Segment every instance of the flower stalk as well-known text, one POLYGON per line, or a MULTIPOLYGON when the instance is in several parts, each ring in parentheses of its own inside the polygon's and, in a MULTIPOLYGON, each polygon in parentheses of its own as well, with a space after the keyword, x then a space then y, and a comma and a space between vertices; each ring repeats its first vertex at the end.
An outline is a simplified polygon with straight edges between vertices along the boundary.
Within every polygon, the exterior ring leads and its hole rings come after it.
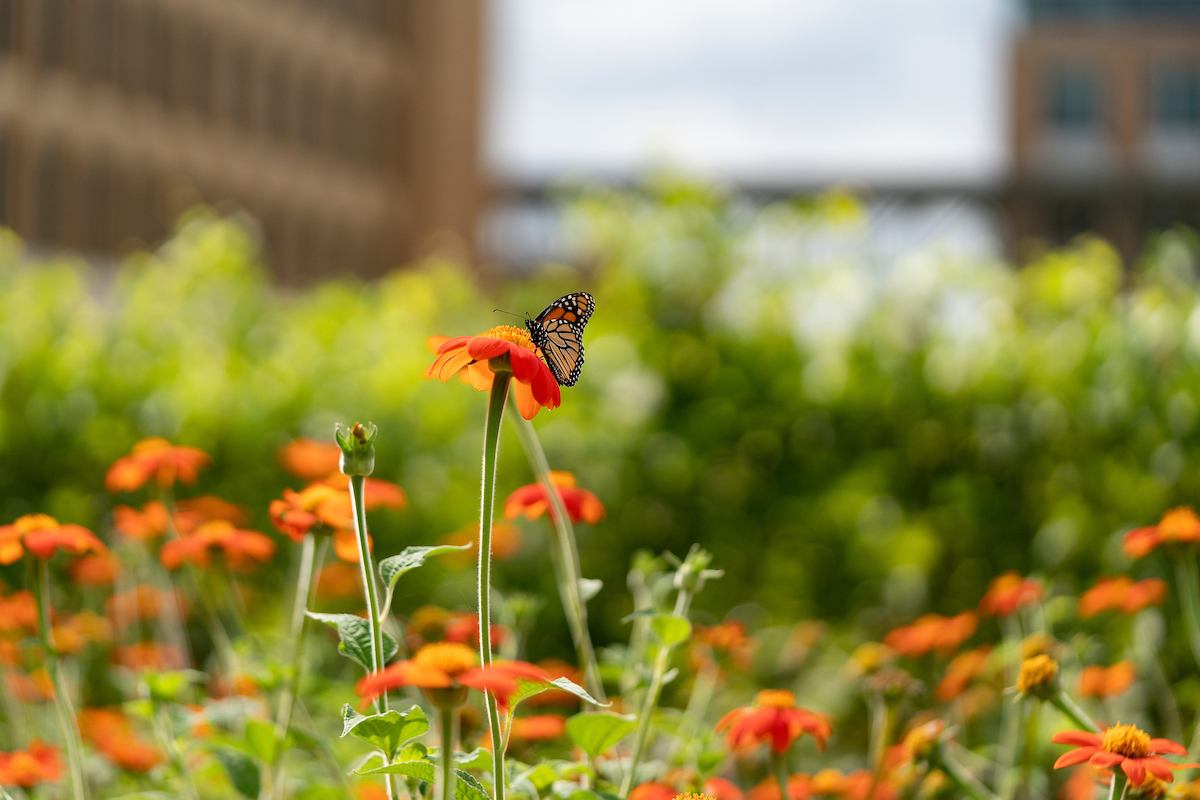
POLYGON ((1067 694, 1065 690, 1060 689, 1055 695, 1051 696, 1049 700, 1051 704, 1081 728, 1097 732, 1101 730, 1100 726, 1067 694))
POLYGON ((45 653, 45 663, 53 684, 55 712, 66 752, 71 785, 71 795, 74 800, 86 800, 88 794, 82 759, 82 746, 61 663, 53 641, 50 596, 50 582, 48 559, 40 558, 36 560, 34 584, 36 599, 39 633, 45 653))
POLYGON ((966 796, 976 800, 998 800, 998 796, 990 791, 950 754, 946 742, 941 742, 936 751, 936 764, 966 796))
POLYGON ((439 779, 435 785, 434 800, 454 800, 455 786, 456 777, 454 763, 454 754, 456 745, 458 716, 456 708, 450 704, 444 704, 439 707, 441 746, 439 756, 439 779))
POLYGON ((1180 552, 1175 554, 1176 574, 1180 598, 1189 645, 1195 660, 1200 666, 1200 571, 1198 571, 1196 559, 1191 552, 1180 552))

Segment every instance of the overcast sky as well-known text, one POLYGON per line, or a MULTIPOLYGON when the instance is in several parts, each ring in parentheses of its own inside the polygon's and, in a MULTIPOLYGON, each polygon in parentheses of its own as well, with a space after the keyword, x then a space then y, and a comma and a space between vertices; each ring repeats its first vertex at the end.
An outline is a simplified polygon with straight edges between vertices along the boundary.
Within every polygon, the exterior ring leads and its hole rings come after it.
POLYGON ((1004 167, 1007 58, 1015 0, 538 0, 495 0, 492 10, 488 151, 490 163, 502 174, 533 178, 592 172, 627 175, 654 164, 680 166, 723 177, 790 181, 887 180, 982 180, 1004 167))

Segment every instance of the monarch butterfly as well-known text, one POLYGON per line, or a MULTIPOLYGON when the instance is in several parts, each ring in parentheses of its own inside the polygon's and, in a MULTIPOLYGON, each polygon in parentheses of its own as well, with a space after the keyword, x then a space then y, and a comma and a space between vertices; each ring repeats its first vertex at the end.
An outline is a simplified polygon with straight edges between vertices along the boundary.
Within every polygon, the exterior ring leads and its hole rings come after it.
POLYGON ((594 310, 594 298, 589 293, 580 291, 566 295, 554 301, 533 319, 526 319, 525 323, 534 345, 539 351, 557 382, 563 386, 573 386, 578 380, 584 361, 582 337, 583 330, 594 310))

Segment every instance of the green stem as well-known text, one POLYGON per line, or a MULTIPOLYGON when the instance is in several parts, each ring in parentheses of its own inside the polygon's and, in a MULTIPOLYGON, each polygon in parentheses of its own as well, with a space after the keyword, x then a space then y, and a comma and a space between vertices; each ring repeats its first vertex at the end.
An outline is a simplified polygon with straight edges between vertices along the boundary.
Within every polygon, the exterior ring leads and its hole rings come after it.
MULTIPOLYGON (((485 421, 483 449, 478 559, 478 583, 477 592, 480 658, 482 666, 489 667, 492 663, 490 595, 491 591, 491 545, 497 465, 501 424, 511 378, 511 372, 495 370, 485 421)), ((493 755, 494 800, 504 800, 505 785, 503 734, 496 697, 492 691, 486 691, 485 698, 493 755)))
MULTIPOLYGON (((375 578, 375 568, 371 551, 365 512, 365 475, 350 475, 349 482, 359 556, 360 574, 363 585, 371 643, 372 672, 381 672, 385 665, 385 654, 380 619, 380 601, 375 578)), ((389 705, 387 693, 383 691, 374 702, 377 711, 388 711, 389 705)), ((394 797, 393 783, 390 775, 384 780, 389 800, 394 797)), ((385 752, 383 758, 385 765, 390 760, 385 752)))
POLYGON ((549 463, 533 425, 518 414, 514 414, 513 419, 530 464, 546 493, 552 508, 551 520, 555 529, 555 544, 560 552, 556 565, 556 580, 586 687, 590 693, 602 703, 607 701, 588 625, 586 603, 582 597, 580 584, 582 577, 578 547, 572 523, 559 492, 552 480, 549 463))
POLYGON ((280 701, 276 730, 276 749, 273 757, 272 784, 277 797, 283 797, 283 765, 287 738, 290 732, 293 715, 299 693, 306 642, 309 628, 306 611, 313 606, 316 587, 315 575, 323 563, 329 543, 329 536, 322 536, 318 545, 315 535, 309 532, 303 538, 290 629, 290 637, 293 643, 287 679, 280 701))
POLYGON ((894 720, 891 705, 881 692, 876 692, 869 695, 870 715, 870 764, 872 765, 871 780, 868 796, 873 796, 883 776, 886 766, 887 749, 891 739, 894 720))
POLYGON ((1189 645, 1195 660, 1200 666, 1200 577, 1195 559, 1190 553, 1177 553, 1175 559, 1178 590, 1185 621, 1189 645))
POLYGON ((990 791, 950 755, 944 743, 939 745, 937 762, 944 772, 966 795, 974 800, 997 800, 997 796, 990 791))
POLYGON ((45 654, 45 664, 53 684, 56 716, 66 752, 74 800, 85 800, 88 794, 82 759, 82 745, 80 741, 74 712, 57 652, 53 643, 48 560, 39 558, 36 565, 36 579, 34 583, 36 595, 39 631, 45 654))
MULTIPOLYGON (((643 700, 639 715, 633 752, 619 795, 622 799, 627 798, 633 787, 638 766, 644 754, 649 737, 651 719, 659 701, 665 674, 669 665, 672 648, 660 643, 652 671, 650 683, 643 700)), ((679 587, 673 612, 677 617, 686 617, 691 602, 692 594, 687 588, 679 587)))
POLYGON ((454 765, 455 744, 457 736, 457 710, 452 706, 448 704, 439 708, 440 724, 441 746, 439 755, 440 777, 435 786, 435 800, 453 800, 454 796, 456 775, 454 765))
POLYGON ((1114 771, 1108 795, 1109 800, 1116 800, 1125 796, 1126 784, 1123 774, 1114 771), (1117 791, 1119 786, 1120 792, 1117 791))
POLYGON ((772 770, 780 792, 780 796, 781 800, 790 800, 788 772, 785 753, 776 752, 772 747, 771 758, 772 770))
POLYGON ((1049 700, 1053 705, 1076 724, 1083 728, 1095 732, 1099 732, 1100 728, 1097 724, 1065 691, 1061 690, 1049 700))

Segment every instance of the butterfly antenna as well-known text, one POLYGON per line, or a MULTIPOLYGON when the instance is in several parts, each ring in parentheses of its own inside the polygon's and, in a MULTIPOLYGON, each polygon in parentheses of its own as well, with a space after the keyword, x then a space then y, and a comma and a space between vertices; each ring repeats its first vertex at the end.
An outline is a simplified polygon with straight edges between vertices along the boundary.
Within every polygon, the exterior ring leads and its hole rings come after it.
POLYGON ((527 316, 523 317, 520 315, 498 308, 494 308, 492 313, 501 313, 521 319, 527 319, 527 316))

